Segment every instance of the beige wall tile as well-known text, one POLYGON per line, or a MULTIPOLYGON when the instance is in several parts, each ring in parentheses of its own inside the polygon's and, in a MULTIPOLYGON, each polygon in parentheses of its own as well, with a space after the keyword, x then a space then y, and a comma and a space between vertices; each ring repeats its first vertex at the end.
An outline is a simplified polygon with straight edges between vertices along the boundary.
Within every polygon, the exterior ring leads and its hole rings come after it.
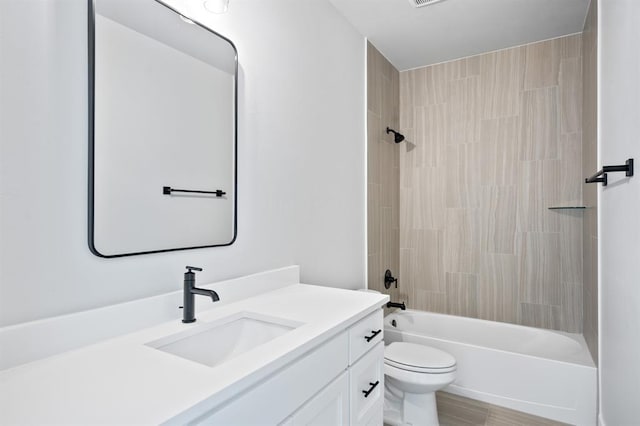
POLYGON ((528 90, 554 86, 558 86, 558 79, 560 60, 560 42, 557 38, 553 40, 545 41, 526 45, 525 73, 524 74, 524 89, 528 90))
POLYGON ((389 126, 398 130, 399 120, 399 89, 400 79, 399 74, 387 60, 369 43, 367 49, 368 103, 367 126, 368 186, 367 193, 368 253, 368 287, 383 291, 382 278, 387 267, 397 272, 400 268, 400 238, 399 233, 400 223, 400 171, 399 167, 400 155, 398 147, 386 133, 385 128, 389 126))
POLYGON ((371 255, 381 253, 382 225, 382 212, 380 206, 380 197, 381 185, 369 183, 368 185, 367 198, 367 204, 368 216, 367 225, 368 229, 367 233, 368 239, 368 254, 371 255))
POLYGON ((432 167, 444 164, 445 151, 447 132, 446 108, 444 104, 436 104, 423 107, 418 107, 414 109, 414 118, 415 130, 412 141, 416 146, 416 157, 414 163, 414 167, 432 167))
POLYGON ((573 133, 581 130, 582 110, 582 57, 562 59, 560 66, 560 74, 559 78, 561 122, 560 130, 564 133, 573 133))
POLYGON ((446 124, 448 132, 447 142, 450 144, 459 144, 464 143, 477 142, 479 138, 480 112, 480 77, 474 76, 458 80, 453 80, 448 83, 449 94, 447 102, 447 109, 446 124))
POLYGON ((383 285, 377 277, 384 276, 384 272, 381 276, 382 267, 381 254, 379 253, 368 255, 368 266, 367 264, 368 272, 368 288, 378 291, 384 291, 383 285))
POLYGON ((561 329, 570 332, 577 333, 581 333, 583 329, 582 325, 583 303, 582 285, 580 284, 562 283, 561 290, 561 316, 562 320, 561 329))
POLYGON ((410 297, 408 307, 411 309, 417 309, 431 312, 442 313, 447 313, 446 296, 445 292, 435 292, 414 288, 413 291, 411 299, 410 297))
POLYGON ((367 149, 367 177, 368 183, 381 183, 380 178, 380 163, 381 155, 380 151, 381 137, 381 128, 380 117, 376 114, 369 110, 367 114, 367 136, 368 140, 367 149))
POLYGON ((523 232, 535 231, 548 232, 560 232, 558 214, 547 207, 557 206, 560 200, 559 183, 562 164, 559 160, 544 160, 542 161, 520 162, 520 169, 518 173, 517 222, 517 230, 523 232))
POLYGON ((518 254, 520 259, 518 272, 519 278, 519 295, 521 301, 534 304, 551 305, 561 305, 561 273, 560 260, 557 255, 560 251, 560 233, 527 232, 522 235, 518 254))
POLYGON ((426 104, 441 104, 446 102, 449 96, 449 92, 447 82, 447 68, 446 64, 439 64, 424 68, 425 70, 426 98, 426 104))
POLYGON ((558 96, 558 86, 540 89, 524 91, 521 108, 520 129, 520 159, 526 161, 558 158, 558 152, 557 148, 559 131, 558 96))
POLYGON ((518 157, 518 122, 517 117, 509 117, 487 120, 482 120, 480 127, 480 159, 481 185, 487 185, 508 186, 515 185, 517 181, 518 157))
POLYGON ((561 232, 560 263, 561 265, 561 281, 578 285, 582 285, 583 281, 583 227, 584 213, 580 210, 555 210, 559 217, 561 232))
POLYGON ((490 320, 515 323, 518 321, 518 286, 517 263, 518 258, 515 254, 511 255, 499 254, 487 254, 483 253, 481 256, 481 262, 478 289, 479 310, 478 314, 479 318, 490 320))
POLYGON ((558 39, 560 46, 560 55, 561 59, 582 57, 582 34, 576 34, 569 36, 558 39))
POLYGON ((481 182, 480 178, 481 174, 481 144, 462 144, 458 145, 448 145, 446 149, 445 164, 446 188, 446 208, 478 208, 480 195, 479 192, 481 182))
POLYGON ((413 174, 412 191, 403 193, 405 197, 411 199, 413 209, 411 219, 411 228, 415 230, 430 229, 443 229, 445 225, 445 192, 441 189, 445 186, 446 180, 446 172, 444 167, 426 167, 422 168, 413 168, 413 174))
POLYGON ((444 232, 439 230, 419 230, 410 234, 406 242, 410 250, 401 254, 409 256, 408 264, 411 265, 410 276, 410 281, 415 288, 435 292, 444 292, 446 288, 445 283, 444 265, 443 246, 444 232))
POLYGON ((556 329, 561 329, 560 308, 559 306, 554 306, 542 304, 521 303, 520 310, 521 317, 520 320, 520 324, 533 327, 556 329))
POLYGON ((515 186, 505 187, 482 187, 481 194, 480 210, 481 220, 481 249, 489 253, 515 254, 516 211, 516 203, 517 195, 515 186))
POLYGON ((519 115, 520 101, 523 83, 525 48, 506 49, 480 56, 482 87, 482 119, 514 116, 519 115))
MULTIPOLYGON (((582 98, 582 169, 583 177, 587 177, 595 173, 598 168, 597 159, 597 42, 598 2, 591 1, 582 37, 583 47, 582 69, 583 73, 582 98)), ((584 211, 583 240, 583 333, 593 359, 597 364, 598 358, 598 274, 597 265, 598 261, 597 250, 597 184, 583 184, 583 199, 586 206, 593 207, 584 211)))
POLYGON ((405 132, 407 128, 413 128, 413 96, 414 98, 412 71, 407 71, 399 74, 400 112, 400 126, 405 132))
POLYGON ((558 199, 559 203, 564 206, 579 206, 583 205, 582 196, 582 192, 584 181, 581 161, 582 155, 582 142, 580 133, 573 133, 569 134, 564 134, 560 136, 559 145, 560 157, 562 166, 560 172, 560 177, 558 199))
MULTIPOLYGON (((595 214, 547 210, 551 206, 596 202, 595 193, 588 195, 583 183, 585 164, 595 162, 594 139, 581 140, 582 131, 595 131, 595 125, 582 118, 587 112, 581 107, 596 96, 582 85, 580 80, 596 74, 582 65, 582 36, 566 37, 399 73, 399 124, 407 139, 395 152, 380 152, 380 169, 384 167, 385 157, 398 153, 399 175, 379 173, 383 202, 391 205, 391 223, 399 223, 400 271, 403 284, 394 297, 406 294, 412 307, 543 327, 575 330, 580 308, 574 298, 591 268, 580 265, 580 243, 580 226, 595 224, 595 214), (393 191, 385 192, 398 175, 399 197, 393 199, 393 191), (459 276, 476 277, 474 286, 468 281, 461 282, 459 276), (395 219, 393 204, 398 198, 399 214, 395 219), (450 274, 451 289, 447 285, 446 273, 450 274), (467 303, 474 294, 474 304, 467 303)), ((393 72, 388 79, 393 87, 393 72)))
POLYGON ((444 234, 444 248, 445 272, 479 273, 479 259, 480 253, 478 249, 480 242, 479 215, 478 209, 447 209, 446 214, 446 226, 444 234))
POLYGON ((452 273, 446 272, 446 291, 447 311, 449 314, 473 317, 478 317, 478 276, 474 274, 452 273))

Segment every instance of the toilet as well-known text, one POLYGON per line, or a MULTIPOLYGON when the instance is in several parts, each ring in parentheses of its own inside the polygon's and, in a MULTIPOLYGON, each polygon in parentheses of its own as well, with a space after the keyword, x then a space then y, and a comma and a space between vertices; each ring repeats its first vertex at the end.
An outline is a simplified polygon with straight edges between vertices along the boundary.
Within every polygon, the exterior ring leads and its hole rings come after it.
POLYGON ((384 413, 384 423, 395 426, 403 425, 424 426, 434 426, 439 424, 436 405, 435 392, 454 382, 456 375, 456 361, 453 356, 441 350, 423 345, 404 342, 394 342, 385 347, 384 362, 385 388, 384 413))

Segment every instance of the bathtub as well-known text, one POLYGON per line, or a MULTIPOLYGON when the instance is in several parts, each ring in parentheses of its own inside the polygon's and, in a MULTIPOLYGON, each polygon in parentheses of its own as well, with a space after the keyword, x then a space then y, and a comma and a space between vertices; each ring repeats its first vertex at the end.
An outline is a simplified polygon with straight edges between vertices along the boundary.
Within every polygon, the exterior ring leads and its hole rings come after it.
POLYGON ((597 408, 597 372, 583 337, 579 335, 497 322, 418 311, 406 310, 387 315, 384 320, 384 339, 386 344, 398 341, 422 344, 441 349, 453 355, 457 361, 457 380, 443 390, 448 392, 562 422, 579 425, 595 425, 597 408))

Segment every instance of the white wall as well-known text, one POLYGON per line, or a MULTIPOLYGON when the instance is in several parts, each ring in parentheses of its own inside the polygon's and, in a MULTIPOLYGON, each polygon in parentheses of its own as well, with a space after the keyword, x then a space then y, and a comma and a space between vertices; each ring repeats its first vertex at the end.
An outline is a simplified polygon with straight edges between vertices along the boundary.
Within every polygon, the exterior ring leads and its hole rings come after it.
POLYGON ((638 424, 638 385, 640 381, 640 257, 640 52, 640 2, 636 0, 599 0, 600 53, 599 58, 599 138, 601 165, 622 164, 628 158, 634 158, 636 163, 635 177, 627 178, 619 173, 609 174, 610 184, 600 192, 600 220, 599 231, 601 272, 600 287, 600 421, 611 426, 638 424))
POLYGON ((364 287, 365 272, 364 115, 364 40, 326 1, 292 0, 232 0, 229 14, 208 17, 208 22, 237 45, 240 63, 238 237, 234 246, 116 259, 98 259, 87 249, 87 101, 86 4, 80 0, 1 0, 0 15, 0 326, 97 307, 179 289, 185 264, 205 267, 198 280, 210 282, 295 263, 301 264, 302 281, 348 288, 364 287))

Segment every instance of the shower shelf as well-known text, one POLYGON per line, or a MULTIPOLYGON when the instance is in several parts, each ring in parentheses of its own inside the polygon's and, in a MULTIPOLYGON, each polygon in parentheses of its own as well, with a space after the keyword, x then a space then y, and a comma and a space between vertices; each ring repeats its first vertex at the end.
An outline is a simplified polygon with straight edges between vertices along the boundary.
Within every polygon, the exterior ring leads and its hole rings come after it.
POLYGON ((582 210, 588 208, 585 206, 551 206, 553 207, 548 207, 549 210, 560 210, 571 209, 582 210))

